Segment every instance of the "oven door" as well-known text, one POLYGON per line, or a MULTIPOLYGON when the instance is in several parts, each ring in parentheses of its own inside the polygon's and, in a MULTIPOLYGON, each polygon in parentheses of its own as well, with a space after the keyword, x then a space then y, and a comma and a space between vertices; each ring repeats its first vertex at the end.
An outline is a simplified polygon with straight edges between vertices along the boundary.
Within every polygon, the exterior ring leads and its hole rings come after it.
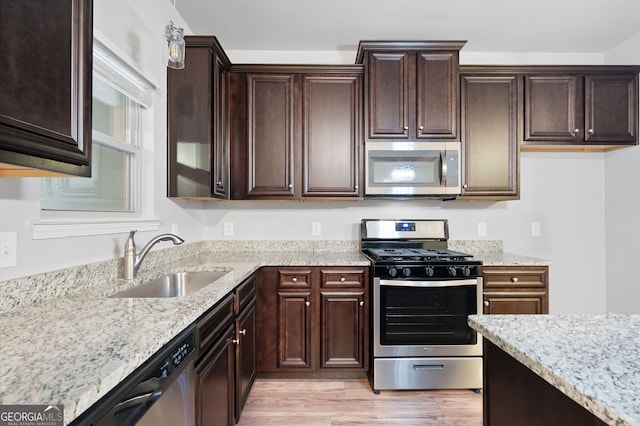
POLYGON ((481 337, 467 324, 468 316, 481 313, 482 278, 445 280, 440 281, 384 280, 374 277, 374 357, 462 356, 477 356, 482 354, 481 337))
POLYGON ((459 195, 462 191, 459 177, 460 163, 460 143, 442 143, 432 142, 428 143, 398 142, 377 142, 366 144, 365 195, 407 196, 452 195, 459 195))

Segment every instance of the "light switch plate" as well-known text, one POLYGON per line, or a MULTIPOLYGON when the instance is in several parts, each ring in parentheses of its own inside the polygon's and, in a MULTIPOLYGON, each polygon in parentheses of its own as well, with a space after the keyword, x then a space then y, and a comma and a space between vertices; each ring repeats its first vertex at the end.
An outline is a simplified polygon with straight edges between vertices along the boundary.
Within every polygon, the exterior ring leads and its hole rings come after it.
POLYGON ((223 235, 226 236, 233 236, 234 232, 234 226, 233 222, 225 222, 224 224, 223 231, 223 235))
POLYGON ((0 232, 0 268, 13 267, 17 265, 17 232, 0 232))
POLYGON ((312 222, 312 236, 321 236, 322 231, 321 228, 321 222, 312 222))
POLYGON ((531 235, 534 236, 540 236, 541 234, 541 226, 539 222, 532 222, 531 225, 531 235))
POLYGON ((478 236, 486 236, 487 234, 487 227, 486 223, 482 222, 479 222, 477 226, 477 230, 478 236))

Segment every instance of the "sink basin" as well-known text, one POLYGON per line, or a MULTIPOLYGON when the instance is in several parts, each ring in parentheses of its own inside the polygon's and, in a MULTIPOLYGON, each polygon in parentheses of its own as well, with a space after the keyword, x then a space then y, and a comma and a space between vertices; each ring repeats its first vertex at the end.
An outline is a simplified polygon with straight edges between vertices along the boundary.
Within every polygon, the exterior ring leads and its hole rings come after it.
POLYGON ((155 298, 182 297, 193 293, 212 283, 228 273, 230 271, 190 271, 166 274, 135 287, 120 292, 110 297, 119 298, 155 298))

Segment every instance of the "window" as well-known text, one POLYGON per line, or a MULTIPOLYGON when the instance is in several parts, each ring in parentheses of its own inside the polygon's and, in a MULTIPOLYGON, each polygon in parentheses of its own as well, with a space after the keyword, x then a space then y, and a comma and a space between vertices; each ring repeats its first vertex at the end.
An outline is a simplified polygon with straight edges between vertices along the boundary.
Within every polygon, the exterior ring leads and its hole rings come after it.
POLYGON ((41 188, 41 210, 50 210, 129 213, 135 212, 139 204, 139 192, 137 184, 141 159, 140 143, 141 127, 141 109, 151 105, 151 85, 147 83, 122 61, 118 59, 99 42, 94 41, 93 99, 92 108, 92 176, 88 178, 50 178, 42 179, 41 188))

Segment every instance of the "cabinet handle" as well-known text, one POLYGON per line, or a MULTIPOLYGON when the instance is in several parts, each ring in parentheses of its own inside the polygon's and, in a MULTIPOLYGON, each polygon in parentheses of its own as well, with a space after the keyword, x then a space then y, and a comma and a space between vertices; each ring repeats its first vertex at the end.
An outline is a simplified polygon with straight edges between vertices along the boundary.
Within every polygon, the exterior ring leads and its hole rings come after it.
POLYGON ((362 308, 364 305, 364 301, 360 301, 359 304, 362 308))
POLYGON ((594 134, 594 129, 592 128, 588 130, 589 135, 590 134, 594 134))
POLYGON ((232 342, 233 344, 238 345, 240 343, 240 339, 233 339, 232 342))
POLYGON ((305 301, 305 304, 307 307, 310 306, 310 302, 309 301, 305 301))
POLYGON ((484 306, 489 306, 489 304, 490 304, 488 300, 486 300, 483 302, 484 306))
POLYGON ((239 334, 246 335, 246 329, 244 329, 240 331, 239 334))
POLYGON ((346 280, 346 278, 345 277, 341 277, 340 280, 340 282, 344 283, 346 280))
POLYGON ((297 277, 293 277, 292 280, 293 283, 297 283, 298 281, 297 277))
POLYGON ((511 280, 511 282, 516 283, 520 280, 516 277, 512 277, 511 280))

